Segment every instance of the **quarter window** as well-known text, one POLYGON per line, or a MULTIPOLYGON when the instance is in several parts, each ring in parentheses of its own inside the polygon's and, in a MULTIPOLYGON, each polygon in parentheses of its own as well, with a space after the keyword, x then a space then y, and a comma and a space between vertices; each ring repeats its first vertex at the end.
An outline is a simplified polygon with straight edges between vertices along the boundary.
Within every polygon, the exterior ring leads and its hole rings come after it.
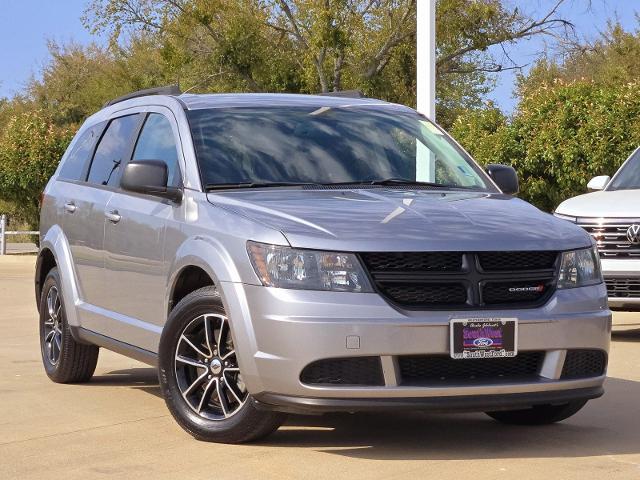
POLYGON ((163 161, 167 164, 168 172, 168 185, 175 186, 179 183, 180 177, 180 173, 178 162, 177 148, 170 122, 165 116, 155 113, 149 113, 137 142, 133 156, 133 160, 141 161, 148 160, 159 160, 163 161))
POLYGON ((88 181, 93 184, 115 186, 119 179, 119 175, 120 165, 128 160, 126 157, 130 150, 130 146, 139 118, 139 114, 135 114, 112 119, 97 148, 89 172, 88 181))
POLYGON ((104 124, 98 124, 87 129, 81 134, 72 147, 61 168, 58 178, 68 180, 77 180, 84 179, 83 176, 86 172, 86 167, 89 160, 97 139, 104 124))

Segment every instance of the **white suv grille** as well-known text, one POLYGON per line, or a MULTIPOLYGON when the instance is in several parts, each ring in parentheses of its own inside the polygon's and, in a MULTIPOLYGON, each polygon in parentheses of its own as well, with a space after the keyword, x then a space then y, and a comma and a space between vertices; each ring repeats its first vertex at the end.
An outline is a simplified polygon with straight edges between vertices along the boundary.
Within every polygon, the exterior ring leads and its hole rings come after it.
POLYGON ((630 226, 634 224, 640 225, 640 219, 605 219, 601 220, 591 219, 580 219, 577 223, 595 238, 602 259, 606 259, 611 258, 640 259, 640 244, 632 244, 627 237, 627 232, 630 226))

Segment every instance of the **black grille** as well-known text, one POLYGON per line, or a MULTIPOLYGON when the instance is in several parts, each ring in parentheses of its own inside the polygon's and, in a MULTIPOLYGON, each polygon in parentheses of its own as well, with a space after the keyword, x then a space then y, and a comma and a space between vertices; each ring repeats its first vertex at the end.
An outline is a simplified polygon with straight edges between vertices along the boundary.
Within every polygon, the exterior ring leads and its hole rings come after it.
POLYGON ((571 379, 593 377, 603 375, 606 369, 607 357, 605 352, 601 350, 569 350, 567 353, 561 376, 561 379, 571 379))
POLYGON ((510 308, 523 308, 541 305, 549 298, 555 287, 558 253, 554 251, 517 251, 513 252, 484 252, 472 253, 450 252, 361 253, 361 257, 373 280, 378 291, 394 304, 413 309, 447 308, 452 309, 470 309, 503 307, 510 308))
POLYGON ((524 270, 553 269, 557 258, 557 252, 551 251, 518 251, 516 252, 481 252, 477 254, 481 268, 485 271, 501 271, 524 270))
POLYGON ((466 302, 467 296, 466 288, 460 284, 429 284, 423 285, 405 284, 387 286, 384 292, 397 302, 405 305, 418 306, 426 304, 437 305, 462 304, 466 302))
POLYGON ((335 358, 316 361, 306 366, 303 370, 300 376, 301 382, 305 384, 318 385, 353 385, 376 386, 384 386, 384 380, 380 359, 376 356, 374 357, 365 357, 335 358))
POLYGON ((640 298, 640 277, 636 278, 605 278, 605 281, 607 289, 608 297, 613 298, 640 298))
POLYGON ((613 219, 602 222, 595 219, 590 219, 587 218, 579 220, 578 225, 585 229, 596 241, 601 258, 640 258, 640 244, 632 244, 627 237, 627 232, 630 226, 634 224, 640 225, 640 219, 613 219))
POLYGON ((462 261, 463 255, 458 252, 436 252, 432 253, 412 252, 403 253, 403 252, 375 252, 362 255, 369 270, 378 271, 460 271, 462 267, 462 261))
POLYGON ((516 357, 504 358, 469 359, 453 359, 449 356, 442 355, 418 356, 399 356, 398 361, 403 385, 410 385, 431 384, 452 381, 483 379, 512 379, 516 378, 529 379, 537 377, 545 353, 538 351, 520 352, 516 357))

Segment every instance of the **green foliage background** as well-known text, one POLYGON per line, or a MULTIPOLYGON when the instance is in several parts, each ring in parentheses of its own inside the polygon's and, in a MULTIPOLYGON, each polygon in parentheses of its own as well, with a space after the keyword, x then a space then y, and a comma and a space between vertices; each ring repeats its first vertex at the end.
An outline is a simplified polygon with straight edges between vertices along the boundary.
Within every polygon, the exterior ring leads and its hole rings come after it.
POLYGON ((36 226, 39 213, 39 197, 44 186, 56 168, 64 152, 74 133, 73 125, 57 126, 47 112, 39 110, 29 110, 12 115, 0 133, 0 187, 1 197, 6 213, 12 214, 13 220, 22 220, 32 227, 36 226))
POLYGON ((518 89, 520 101, 514 114, 508 118, 491 105, 481 109, 469 110, 457 118, 450 131, 480 163, 504 163, 512 165, 518 171, 521 182, 521 197, 550 212, 562 201, 570 197, 586 192, 586 184, 594 175, 613 175, 623 162, 640 144, 640 39, 638 33, 625 32, 618 24, 610 24, 606 33, 588 49, 580 50, 559 63, 541 59, 526 78, 521 76, 518 89))
MULTIPOLYGON (((159 85, 178 83, 194 92, 261 91, 303 93, 358 88, 370 96, 414 106, 416 97, 415 0, 344 0, 329 2, 302 0, 93 0, 84 15, 84 23, 93 31, 107 33, 110 40, 107 46, 49 43, 50 58, 38 77, 31 80, 23 93, 11 99, 0 99, 0 210, 34 228, 38 222, 38 197, 76 130, 86 117, 100 109, 105 101, 128 92, 159 85)), ((527 16, 504 0, 437 0, 437 119, 480 162, 513 164, 521 177, 522 197, 549 212, 564 199, 585 192, 587 182, 593 175, 612 174, 640 142, 640 83, 640 35, 613 23, 594 44, 578 46, 558 59, 541 57, 527 75, 520 76, 517 87, 518 107, 509 116, 485 100, 499 72, 506 68, 492 53, 491 46, 509 46, 536 35, 567 36, 566 22, 553 12, 542 12, 538 18, 527 16)))

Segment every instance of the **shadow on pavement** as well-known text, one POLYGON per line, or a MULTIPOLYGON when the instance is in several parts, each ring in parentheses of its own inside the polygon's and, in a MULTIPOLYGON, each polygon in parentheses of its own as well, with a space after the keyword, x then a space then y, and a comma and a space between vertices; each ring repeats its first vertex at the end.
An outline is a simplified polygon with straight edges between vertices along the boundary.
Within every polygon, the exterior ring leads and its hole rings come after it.
POLYGON ((156 368, 142 367, 122 370, 115 370, 102 375, 94 375, 88 385, 97 384, 107 386, 130 386, 134 388, 140 386, 158 386, 158 378, 156 368))
POLYGON ((617 342, 632 342, 630 343, 636 342, 640 343, 640 328, 635 330, 630 330, 622 332, 616 332, 612 333, 612 341, 617 342))
POLYGON ((606 383, 606 396, 590 402, 573 418, 558 424, 533 427, 505 426, 482 414, 431 414, 419 412, 391 413, 334 414, 321 417, 291 417, 279 431, 261 443, 266 446, 315 448, 328 453, 363 459, 417 459, 452 460, 506 458, 581 457, 640 453, 640 420, 638 416, 637 400, 640 396, 640 382, 611 378, 606 383))
MULTIPOLYGON (((284 426, 259 444, 264 446, 311 448, 338 455, 366 459, 431 459, 450 460, 504 458, 574 457, 631 454, 640 454, 640 418, 637 401, 640 397, 640 382, 616 378, 607 378, 605 396, 591 402, 578 414, 565 422, 553 425, 534 427, 503 426, 482 414, 432 414, 421 412, 387 412, 348 414, 329 414, 322 416, 290 416, 284 426)), ((88 385, 125 386, 161 397, 156 372, 154 368, 136 368, 125 370, 118 370, 94 377, 88 385)), ((639 341, 635 336, 630 341, 639 341)))

